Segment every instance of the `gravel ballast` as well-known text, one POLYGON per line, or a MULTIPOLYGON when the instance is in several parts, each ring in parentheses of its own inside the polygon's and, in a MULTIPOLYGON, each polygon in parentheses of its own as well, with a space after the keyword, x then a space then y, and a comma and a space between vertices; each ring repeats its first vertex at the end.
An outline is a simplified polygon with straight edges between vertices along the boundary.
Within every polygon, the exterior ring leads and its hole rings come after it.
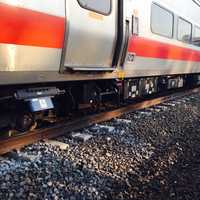
POLYGON ((78 132, 83 134, 88 138, 81 140, 71 136, 78 134, 72 133, 68 136, 57 138, 58 141, 66 143, 68 148, 62 149, 45 141, 34 144, 27 147, 18 152, 16 158, 5 157, 0 159, 0 199, 22 199, 60 200, 64 199, 75 200, 83 199, 88 200, 92 199, 99 200, 123 200, 127 199, 144 200, 170 199, 175 200, 190 200, 200 199, 200 94, 194 94, 194 95, 136 112, 122 116, 118 119, 96 125, 78 132))

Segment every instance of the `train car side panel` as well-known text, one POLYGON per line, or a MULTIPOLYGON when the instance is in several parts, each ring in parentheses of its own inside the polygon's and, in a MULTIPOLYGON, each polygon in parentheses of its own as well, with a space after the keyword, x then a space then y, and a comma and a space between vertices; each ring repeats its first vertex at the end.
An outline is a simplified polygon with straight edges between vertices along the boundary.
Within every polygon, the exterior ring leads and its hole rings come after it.
POLYGON ((0 1, 0 16, 1 20, 0 25, 1 32, 0 33, 0 55, 1 59, 0 64, 0 70, 3 71, 58 71, 59 69, 60 62, 64 39, 65 22, 64 1, 60 1, 57 6, 55 2, 51 4, 47 1, 42 2, 38 0, 36 1, 29 1, 29 5, 26 1, 0 1))
MULTIPOLYGON (((141 76, 168 75, 179 74, 200 73, 200 67, 199 63, 200 59, 200 48, 191 44, 186 43, 177 40, 177 20, 179 16, 184 17, 193 23, 198 23, 198 20, 194 17, 196 16, 195 12, 200 9, 199 7, 195 6, 190 7, 192 15, 190 17, 186 15, 186 11, 181 11, 177 8, 184 2, 177 1, 173 7, 171 2, 165 1, 156 1, 156 2, 156 3, 165 9, 171 11, 174 15, 174 23, 173 34, 172 38, 165 37, 161 35, 156 34, 152 32, 151 22, 152 12, 152 5, 155 1, 140 1, 136 1, 133 10, 138 10, 139 20, 139 36, 134 35, 130 38, 129 42, 129 46, 127 60, 125 64, 124 69, 126 76, 141 76), (134 60, 129 59, 132 54, 134 56, 134 60), (145 3, 146 6, 141 7, 145 3), (175 10, 179 10, 178 14, 175 10)), ((188 6, 192 3, 188 1, 183 3, 188 6)), ((165 23, 161 21, 160 23, 165 23)))

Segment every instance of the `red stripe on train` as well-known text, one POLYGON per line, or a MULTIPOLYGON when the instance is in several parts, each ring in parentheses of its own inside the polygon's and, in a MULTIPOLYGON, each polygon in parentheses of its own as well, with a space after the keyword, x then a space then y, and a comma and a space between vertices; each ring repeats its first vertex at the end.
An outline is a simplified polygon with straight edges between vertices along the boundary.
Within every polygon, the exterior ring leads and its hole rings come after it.
POLYGON ((64 39, 65 20, 64 18, 50 15, 40 12, 34 11, 27 9, 11 6, 1 3, 0 4, 0 43, 16 44, 21 45, 27 45, 43 47, 58 48, 62 48, 64 39))
POLYGON ((200 61, 200 51, 194 50, 187 48, 180 47, 175 45, 168 44, 157 41, 151 40, 145 38, 133 36, 130 40, 129 43, 128 51, 136 53, 137 56, 152 58, 168 59, 175 60, 191 61, 198 62, 200 61))

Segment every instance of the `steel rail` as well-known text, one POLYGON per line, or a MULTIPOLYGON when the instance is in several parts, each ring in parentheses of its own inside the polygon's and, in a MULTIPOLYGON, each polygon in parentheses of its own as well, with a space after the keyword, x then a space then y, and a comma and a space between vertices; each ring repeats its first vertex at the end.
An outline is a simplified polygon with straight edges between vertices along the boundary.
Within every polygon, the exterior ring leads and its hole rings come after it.
POLYGON ((70 122, 69 121, 63 122, 57 125, 47 128, 37 130, 28 132, 20 135, 7 138, 3 139, 0 140, 0 155, 7 153, 15 149, 19 149, 27 145, 32 144, 36 142, 41 140, 52 139, 62 135, 64 135, 72 131, 74 131, 91 126, 97 123, 108 121, 114 118, 119 117, 124 114, 131 113, 131 112, 154 106, 162 103, 189 95, 200 92, 200 88, 194 88, 196 89, 191 89, 186 91, 182 91, 177 93, 164 96, 151 99, 148 99, 141 102, 136 102, 127 106, 122 107, 115 110, 104 112, 97 114, 92 115, 83 117, 81 119, 77 119, 70 122))

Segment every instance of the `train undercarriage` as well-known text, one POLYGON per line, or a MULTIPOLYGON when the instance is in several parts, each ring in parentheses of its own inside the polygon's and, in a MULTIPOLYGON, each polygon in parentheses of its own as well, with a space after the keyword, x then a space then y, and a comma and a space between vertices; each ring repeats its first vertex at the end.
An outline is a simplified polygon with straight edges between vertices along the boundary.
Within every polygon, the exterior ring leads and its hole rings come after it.
POLYGON ((134 100, 138 98, 178 88, 195 86, 200 84, 200 74, 196 74, 192 75, 184 75, 170 76, 154 77, 132 78, 121 80, 105 80, 89 81, 45 84, 41 85, 20 85, 16 87, 11 86, 3 87, 1 89, 0 104, 1 108, 0 115, 0 131, 9 131, 14 130, 21 133, 34 129, 43 123, 54 123, 59 119, 63 117, 68 117, 80 110, 86 108, 94 113, 99 111, 102 106, 106 107, 108 103, 114 106, 120 106, 123 102, 134 100))

